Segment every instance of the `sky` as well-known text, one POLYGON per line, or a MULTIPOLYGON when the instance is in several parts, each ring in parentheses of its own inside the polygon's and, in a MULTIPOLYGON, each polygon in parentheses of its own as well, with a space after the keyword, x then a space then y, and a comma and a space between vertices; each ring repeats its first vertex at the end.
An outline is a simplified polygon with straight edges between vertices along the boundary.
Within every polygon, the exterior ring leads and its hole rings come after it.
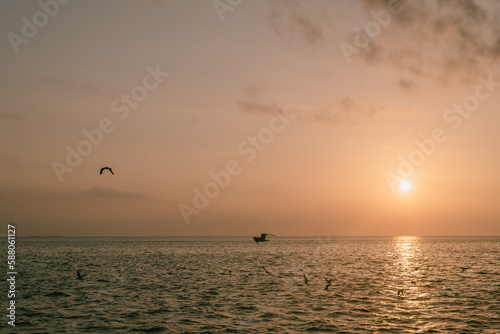
POLYGON ((16 225, 19 236, 241 236, 271 233, 279 236, 500 235, 500 131, 500 75, 498 65, 500 53, 500 4, 495 1, 398 1, 188 0, 110 1, 44 0, 1 2, 0 7, 0 62, 0 221, 16 225), (115 174, 98 172, 105 166, 110 166, 115 174))

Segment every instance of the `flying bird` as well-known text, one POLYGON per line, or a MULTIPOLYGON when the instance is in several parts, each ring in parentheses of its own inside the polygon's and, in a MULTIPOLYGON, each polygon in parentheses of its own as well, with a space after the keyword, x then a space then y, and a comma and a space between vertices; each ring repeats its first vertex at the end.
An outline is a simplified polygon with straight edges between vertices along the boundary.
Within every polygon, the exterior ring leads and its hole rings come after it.
POLYGON ((100 170, 100 174, 101 176, 104 170, 109 170, 111 173, 112 174, 114 175, 114 173, 110 167, 102 167, 100 170))
POLYGON ((85 275, 86 277, 86 274, 81 275, 78 269, 77 274, 77 278, 78 280, 82 280, 85 275))
POLYGON ((263 265, 262 267, 266 273, 270 275, 271 276, 275 276, 267 270, 263 265))
POLYGON ((267 234, 268 235, 275 236, 272 234, 261 233, 261 236, 259 237, 253 237, 254 241, 258 243, 259 242, 263 242, 270 241, 266 239, 267 234))
POLYGON ((324 289, 324 290, 328 291, 330 286, 331 286, 331 282, 332 280, 331 278, 327 279, 329 278, 325 278, 325 280, 327 283, 324 289))
POLYGON ((305 274, 306 273, 303 273, 304 281, 305 284, 308 284, 308 280, 305 274))

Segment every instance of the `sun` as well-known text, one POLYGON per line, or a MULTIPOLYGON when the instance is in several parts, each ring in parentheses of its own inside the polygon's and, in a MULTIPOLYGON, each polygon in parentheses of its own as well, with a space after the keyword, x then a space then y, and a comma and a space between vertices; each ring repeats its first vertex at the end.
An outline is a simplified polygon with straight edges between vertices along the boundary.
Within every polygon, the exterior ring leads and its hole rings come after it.
POLYGON ((410 190, 411 188, 411 183, 407 180, 401 180, 399 184, 399 189, 404 192, 406 192, 410 190))

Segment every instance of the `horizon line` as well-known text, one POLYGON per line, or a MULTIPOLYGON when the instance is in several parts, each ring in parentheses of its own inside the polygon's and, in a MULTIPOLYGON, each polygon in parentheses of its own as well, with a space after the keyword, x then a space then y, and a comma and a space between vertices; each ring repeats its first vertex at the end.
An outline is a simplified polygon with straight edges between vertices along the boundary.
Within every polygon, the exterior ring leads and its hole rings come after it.
MULTIPOLYGON (((19 235, 15 237, 19 237, 23 238, 30 237, 51 237, 62 238, 67 237, 71 238, 78 237, 136 237, 142 238, 169 237, 252 237, 255 235, 19 235)), ((500 235, 281 235, 273 236, 278 238, 289 237, 333 237, 337 238, 370 237, 438 237, 500 237, 500 235)))

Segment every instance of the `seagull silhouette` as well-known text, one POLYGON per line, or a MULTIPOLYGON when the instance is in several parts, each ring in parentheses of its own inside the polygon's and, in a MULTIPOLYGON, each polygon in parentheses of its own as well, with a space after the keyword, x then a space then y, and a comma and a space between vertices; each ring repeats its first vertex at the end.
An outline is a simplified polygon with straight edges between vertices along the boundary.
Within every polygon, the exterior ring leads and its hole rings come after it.
POLYGON ((77 278, 78 280, 82 280, 85 275, 86 277, 86 274, 81 275, 78 269, 77 274, 77 278))
POLYGON ((101 176, 104 170, 109 170, 111 173, 112 174, 114 175, 114 173, 110 167, 102 167, 100 170, 100 174, 101 176))
POLYGON ((331 282, 332 280, 330 277, 329 279, 325 278, 325 280, 327 283, 324 289, 328 291, 330 286, 331 286, 331 282))
POLYGON ((261 236, 259 237, 253 237, 254 241, 258 243, 259 242, 263 242, 270 241, 266 239, 267 234, 268 235, 275 236, 272 234, 261 233, 261 236))
POLYGON ((263 265, 262 267, 266 273, 270 275, 271 276, 275 276, 267 270, 263 265))

